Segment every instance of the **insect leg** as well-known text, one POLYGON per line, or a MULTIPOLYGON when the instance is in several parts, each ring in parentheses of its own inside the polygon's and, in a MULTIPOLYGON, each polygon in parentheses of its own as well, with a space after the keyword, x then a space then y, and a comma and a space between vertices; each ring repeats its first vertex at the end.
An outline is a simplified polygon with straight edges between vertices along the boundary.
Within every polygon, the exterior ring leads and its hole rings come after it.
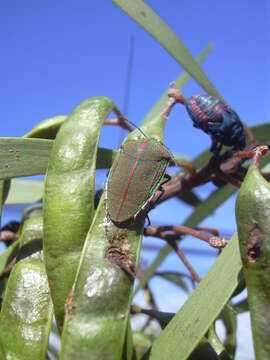
POLYGON ((164 175, 164 180, 158 188, 158 189, 160 192, 160 193, 157 198, 156 198, 154 202, 152 202, 148 210, 148 212, 153 209, 155 208, 155 206, 158 202, 160 198, 161 198, 165 191, 163 187, 163 185, 170 181, 171 180, 171 176, 167 174, 164 175))
MULTIPOLYGON (((162 186, 171 180, 171 176, 169 174, 165 174, 164 176, 164 180, 160 185, 158 189, 158 190, 162 191, 162 186)), ((164 189, 163 190, 164 192, 164 189)))
POLYGON ((160 192, 160 193, 157 198, 150 206, 148 211, 149 211, 155 208, 156 203, 157 203, 164 193, 165 191, 163 187, 163 185, 170 181, 171 180, 171 176, 169 174, 165 174, 164 177, 164 181, 159 185, 158 189, 160 192))
POLYGON ((210 151, 215 155, 213 156, 219 157, 220 152, 222 148, 222 144, 217 142, 216 140, 212 138, 212 143, 210 149, 210 151))

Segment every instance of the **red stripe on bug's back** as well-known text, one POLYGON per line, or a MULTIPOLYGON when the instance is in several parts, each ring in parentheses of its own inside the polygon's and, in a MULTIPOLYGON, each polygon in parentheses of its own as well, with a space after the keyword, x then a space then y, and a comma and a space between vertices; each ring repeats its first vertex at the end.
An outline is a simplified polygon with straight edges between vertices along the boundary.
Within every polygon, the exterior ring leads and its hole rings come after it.
POLYGON ((147 139, 142 145, 139 154, 135 163, 130 174, 125 191, 123 195, 122 201, 121 202, 116 216, 116 220, 118 220, 119 216, 120 213, 127 195, 130 184, 133 176, 135 172, 139 161, 142 155, 144 149, 147 144, 149 143, 150 139, 147 139))

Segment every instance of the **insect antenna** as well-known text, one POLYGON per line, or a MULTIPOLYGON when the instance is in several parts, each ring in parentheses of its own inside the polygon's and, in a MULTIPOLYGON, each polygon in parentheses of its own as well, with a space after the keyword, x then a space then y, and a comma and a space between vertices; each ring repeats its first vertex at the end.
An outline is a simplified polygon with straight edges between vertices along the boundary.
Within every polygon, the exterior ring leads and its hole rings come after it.
POLYGON ((148 136, 139 128, 141 127, 139 127, 131 121, 126 119, 125 117, 125 121, 127 121, 129 123, 135 128, 141 132, 144 137, 148 138, 148 136))

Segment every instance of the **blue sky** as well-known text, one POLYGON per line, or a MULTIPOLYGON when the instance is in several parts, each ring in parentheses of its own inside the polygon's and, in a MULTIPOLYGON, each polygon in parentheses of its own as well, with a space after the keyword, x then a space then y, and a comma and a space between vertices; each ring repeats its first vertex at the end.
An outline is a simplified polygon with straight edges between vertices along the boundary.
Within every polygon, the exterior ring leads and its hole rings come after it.
MULTIPOLYGON (((121 110, 123 103, 130 37, 135 36, 135 49, 128 116, 134 123, 139 124, 155 102, 168 86, 183 70, 162 47, 112 3, 104 0, 94 1, 84 0, 68 1, 1 0, 0 5, 0 39, 1 45, 0 72, 1 136, 21 136, 43 119, 54 115, 67 114, 80 102, 89 96, 104 95, 112 98, 121 110)), ((257 2, 244 0, 220 2, 209 0, 202 1, 154 0, 146 2, 159 14, 184 42, 195 57, 212 41, 216 47, 204 63, 203 68, 220 93, 248 125, 270 121, 270 71, 269 32, 270 4, 268 0, 257 2)), ((192 157, 211 145, 207 135, 193 128, 184 108, 180 107, 173 109, 166 130, 166 145, 173 151, 192 157)), ((190 214, 191 209, 180 205, 174 199, 167 204, 157 209, 150 215, 153 222, 180 223, 190 214)), ((234 199, 232 199, 203 223, 207 226, 218 226, 232 233, 235 227, 234 210, 234 199)), ((100 145, 117 149, 119 142, 119 129, 103 128, 100 145)), ((215 258, 207 257, 200 260, 193 258, 201 274, 205 273, 215 258)), ((204 92, 193 80, 183 89, 186 96, 204 92)), ((186 240, 183 246, 206 247, 198 241, 186 240)), ((164 266, 171 268, 178 266, 178 260, 170 258, 164 266)), ((202 196, 206 195, 212 187, 208 186, 199 190, 202 196)), ((103 173, 98 179, 102 183, 105 179, 103 173)), ((143 253, 149 262, 151 254, 143 253)), ((9 214, 18 216, 14 208, 9 214)))

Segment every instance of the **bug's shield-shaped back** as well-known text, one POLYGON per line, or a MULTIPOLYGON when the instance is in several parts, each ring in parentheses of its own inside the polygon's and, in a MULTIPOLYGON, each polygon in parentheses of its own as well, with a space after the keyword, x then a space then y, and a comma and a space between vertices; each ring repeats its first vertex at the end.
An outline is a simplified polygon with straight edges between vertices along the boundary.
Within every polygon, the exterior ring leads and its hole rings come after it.
POLYGON ((109 217, 113 222, 120 223, 131 219, 143 209, 160 184, 167 169, 171 156, 167 148, 155 139, 150 138, 127 142, 121 148, 117 158, 114 163, 109 174, 107 185, 107 209, 109 217))

